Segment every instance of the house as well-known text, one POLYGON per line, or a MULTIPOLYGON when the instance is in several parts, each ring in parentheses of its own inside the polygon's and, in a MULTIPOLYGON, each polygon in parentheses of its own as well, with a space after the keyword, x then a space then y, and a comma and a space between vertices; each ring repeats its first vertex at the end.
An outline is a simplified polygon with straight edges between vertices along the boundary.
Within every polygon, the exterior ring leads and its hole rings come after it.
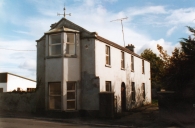
POLYGON ((41 85, 45 86, 45 110, 56 110, 67 111, 80 110, 95 111, 99 110, 99 92, 114 92, 114 94, 117 99, 117 112, 119 112, 143 105, 151 103, 151 91, 150 68, 150 63, 146 60, 134 52, 134 46, 130 45, 123 47, 98 35, 96 32, 90 32, 83 28, 64 18, 56 23, 52 24, 50 30, 44 33, 44 34, 37 42, 37 80, 40 80, 41 85))
POLYGON ((17 75, 7 72, 2 72, 4 73, 0 73, 0 92, 5 92, 20 91, 25 91, 29 92, 35 89, 36 87, 36 81, 30 79, 17 75))

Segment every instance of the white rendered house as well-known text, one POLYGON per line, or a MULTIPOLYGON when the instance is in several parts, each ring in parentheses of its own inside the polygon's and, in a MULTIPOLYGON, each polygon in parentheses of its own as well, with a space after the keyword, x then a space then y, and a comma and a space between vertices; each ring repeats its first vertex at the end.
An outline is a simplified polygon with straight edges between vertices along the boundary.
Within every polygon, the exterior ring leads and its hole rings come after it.
POLYGON ((36 87, 36 81, 30 79, 14 74, 6 72, 2 72, 4 73, 0 73, 0 92, 5 92, 20 91, 31 91, 33 88, 33 91, 36 87))
POLYGON ((90 32, 66 19, 64 17, 56 23, 51 25, 51 29, 42 36, 37 42, 37 80, 41 80, 41 84, 45 89, 45 110, 59 110, 63 111, 76 110, 99 110, 99 92, 114 92, 114 94, 117 98, 117 112, 120 112, 125 109, 128 110, 135 107, 142 106, 140 105, 151 103, 151 91, 150 68, 150 63, 140 56, 133 52, 133 45, 128 45, 127 47, 123 47, 98 35, 96 32, 90 32))

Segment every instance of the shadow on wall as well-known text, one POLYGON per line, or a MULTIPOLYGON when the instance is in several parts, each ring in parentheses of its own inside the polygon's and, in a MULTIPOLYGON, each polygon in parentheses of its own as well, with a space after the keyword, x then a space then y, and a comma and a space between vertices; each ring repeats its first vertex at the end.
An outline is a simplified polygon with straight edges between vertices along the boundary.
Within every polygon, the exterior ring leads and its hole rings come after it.
POLYGON ((42 101, 45 95, 43 91, 44 91, 44 87, 39 85, 38 84, 43 84, 41 82, 37 82, 37 84, 39 87, 36 91, 37 92, 26 92, 18 93, 12 92, 0 93, 0 110, 1 112, 5 112, 9 111, 15 113, 19 112, 30 113, 34 113, 38 110, 37 109, 43 108, 45 107, 40 105, 44 105, 44 101, 42 101))

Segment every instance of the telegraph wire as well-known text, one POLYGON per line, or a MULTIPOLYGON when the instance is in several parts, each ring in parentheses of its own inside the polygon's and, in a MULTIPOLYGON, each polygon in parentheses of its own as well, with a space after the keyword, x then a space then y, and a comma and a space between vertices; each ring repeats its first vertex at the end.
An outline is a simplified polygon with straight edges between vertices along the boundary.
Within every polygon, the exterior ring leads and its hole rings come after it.
POLYGON ((24 50, 12 49, 0 48, 1 49, 6 50, 19 51, 37 51, 35 50, 24 50))

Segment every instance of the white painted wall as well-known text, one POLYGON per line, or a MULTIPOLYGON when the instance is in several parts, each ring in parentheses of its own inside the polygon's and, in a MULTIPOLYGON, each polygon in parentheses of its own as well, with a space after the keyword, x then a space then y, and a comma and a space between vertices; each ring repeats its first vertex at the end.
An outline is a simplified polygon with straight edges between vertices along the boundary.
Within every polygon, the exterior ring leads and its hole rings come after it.
POLYGON ((11 74, 7 74, 7 92, 14 91, 12 90, 17 90, 17 88, 20 88, 20 90, 25 91, 27 91, 27 88, 36 88, 36 82, 34 81, 30 81, 32 80, 25 79, 21 77, 16 76, 11 74))
MULTIPOLYGON (((66 86, 67 87, 66 83, 69 81, 73 81, 77 82, 77 109, 81 108, 80 107, 79 103, 80 85, 80 48, 79 39, 76 42, 76 57, 70 57, 60 56, 51 58, 47 58, 48 56, 48 36, 47 34, 45 43, 46 45, 46 51, 45 55, 47 59, 45 61, 45 76, 46 76, 45 80, 45 84, 46 96, 45 95, 46 101, 46 106, 48 106, 48 100, 49 102, 48 95, 48 83, 51 82, 61 82, 62 90, 62 110, 66 110, 67 106, 66 107, 66 102, 67 98, 66 97, 67 90, 66 86)), ((64 40, 63 32, 62 34, 62 48, 63 52, 65 55, 66 43, 64 40)), ((79 37, 79 36, 77 37, 78 39, 79 37)))
POLYGON ((3 92, 7 92, 7 83, 0 83, 0 88, 3 88, 3 92))
POLYGON ((124 82, 126 86, 126 100, 127 106, 126 104, 127 109, 134 107, 131 103, 131 82, 135 82, 136 98, 137 102, 139 100, 139 96, 141 92, 141 87, 142 83, 145 83, 146 98, 145 103, 150 103, 151 101, 151 91, 150 70, 150 63, 146 61, 145 62, 145 74, 142 74, 142 59, 139 58, 134 56, 134 72, 131 72, 131 54, 125 52, 125 70, 121 70, 121 50, 118 49, 114 47, 110 46, 111 63, 111 67, 107 67, 105 66, 106 62, 105 55, 105 48, 106 44, 96 39, 95 44, 95 56, 96 76, 99 76, 100 80, 100 92, 106 91, 105 90, 105 81, 111 81, 112 87, 112 91, 115 92, 115 96, 117 96, 118 106, 118 111, 120 111, 121 107, 121 83, 124 82))

